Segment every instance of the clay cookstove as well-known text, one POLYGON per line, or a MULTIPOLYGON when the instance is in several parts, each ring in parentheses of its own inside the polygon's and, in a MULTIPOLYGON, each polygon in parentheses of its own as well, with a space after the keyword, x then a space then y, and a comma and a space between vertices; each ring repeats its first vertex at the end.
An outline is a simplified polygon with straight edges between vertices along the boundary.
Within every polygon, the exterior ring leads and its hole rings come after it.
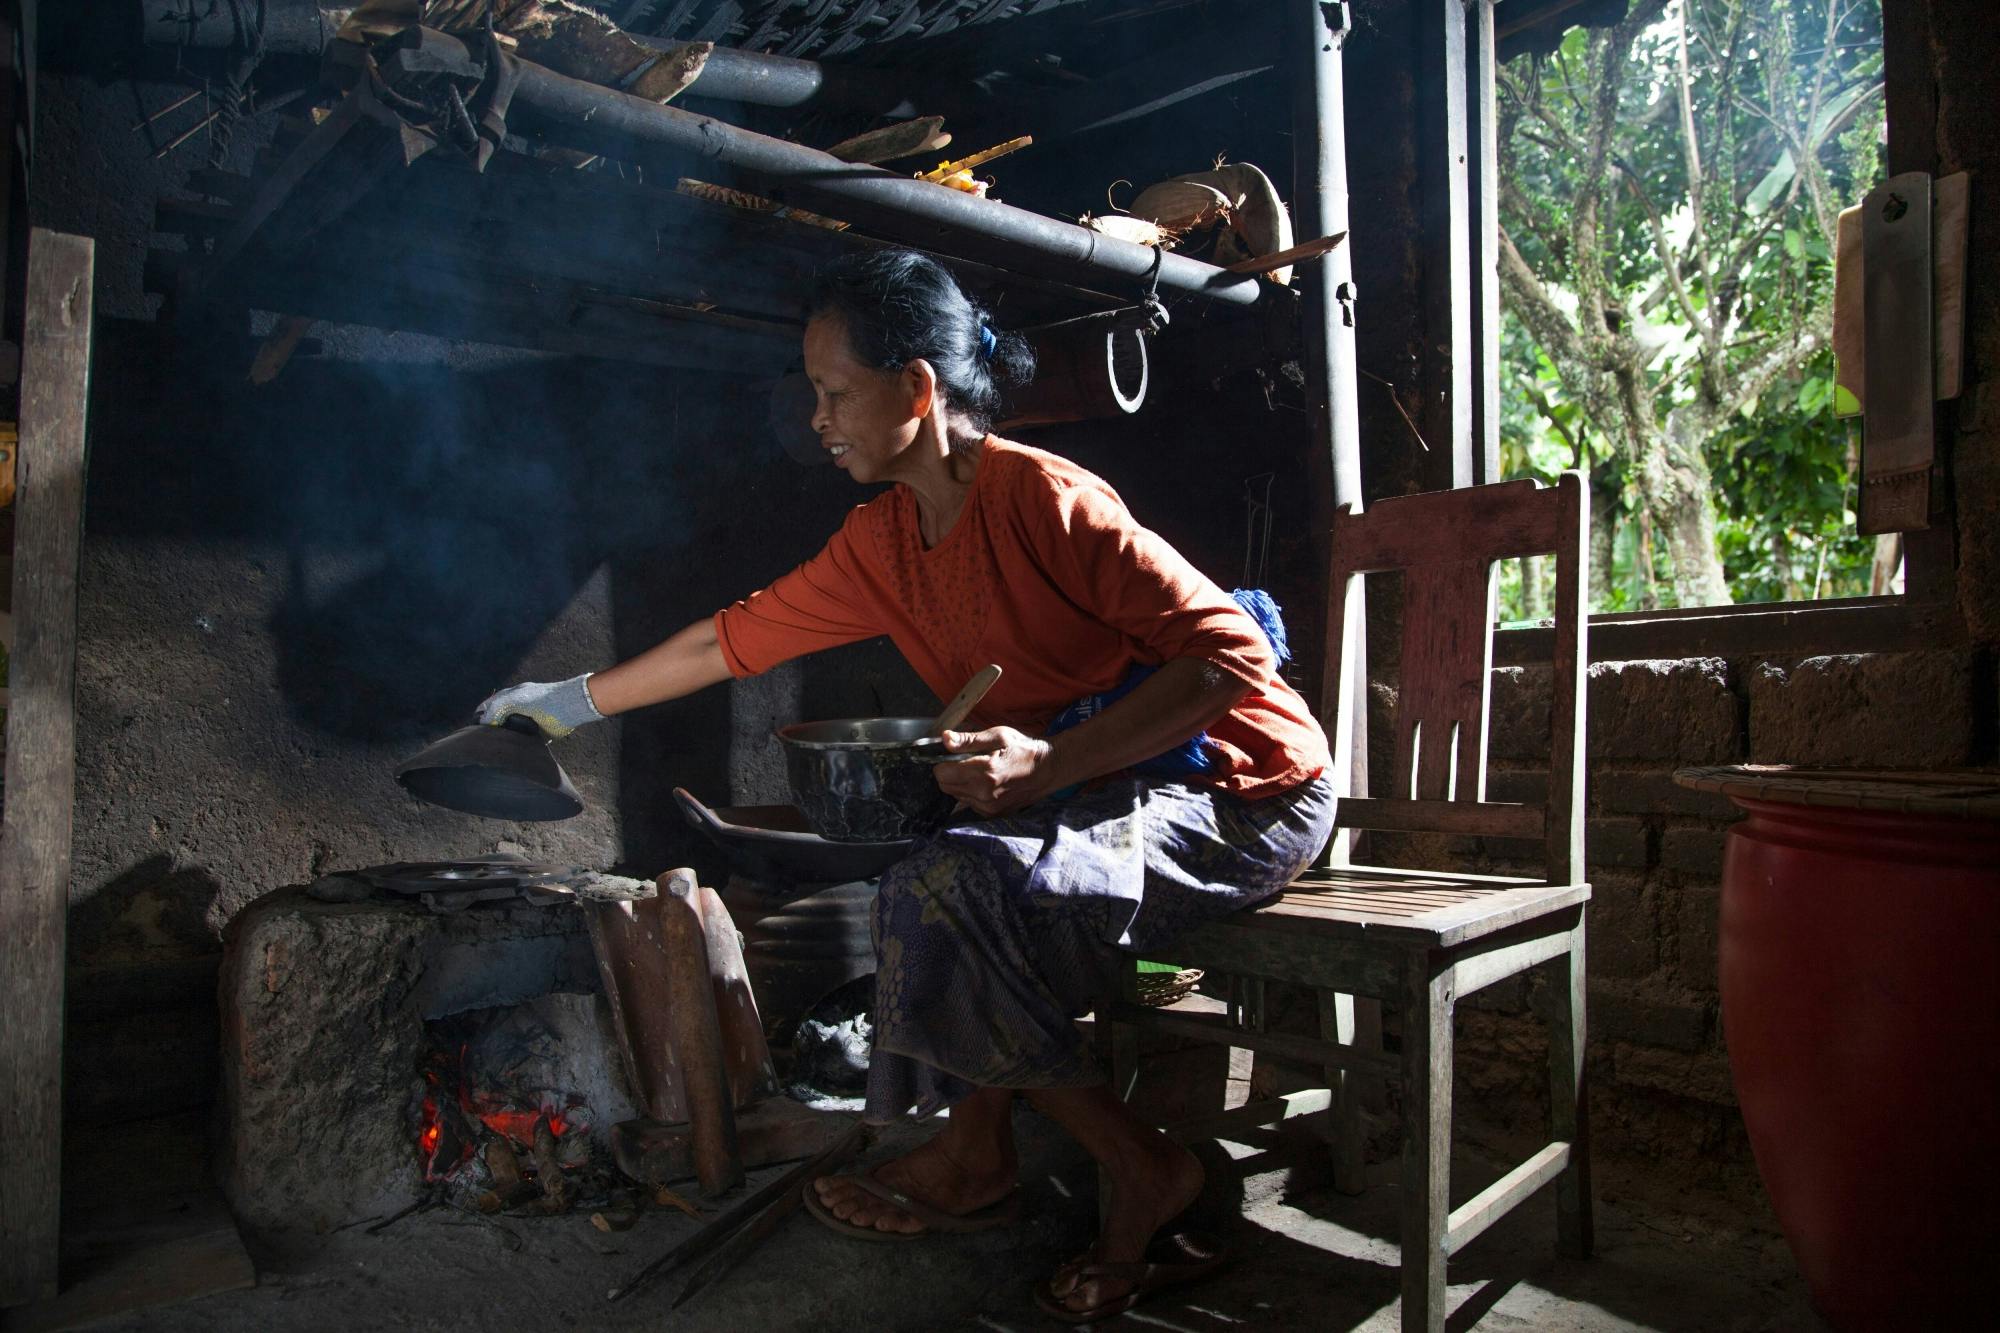
POLYGON ((224 1187, 241 1220, 261 1230, 328 1230, 428 1202, 552 1212, 602 1199, 612 1186, 611 1130, 636 1114, 586 922, 588 905, 651 897, 653 884, 555 866, 483 860, 459 863, 403 864, 338 875, 268 894, 238 916, 227 933, 222 981, 224 1024, 224 1187))

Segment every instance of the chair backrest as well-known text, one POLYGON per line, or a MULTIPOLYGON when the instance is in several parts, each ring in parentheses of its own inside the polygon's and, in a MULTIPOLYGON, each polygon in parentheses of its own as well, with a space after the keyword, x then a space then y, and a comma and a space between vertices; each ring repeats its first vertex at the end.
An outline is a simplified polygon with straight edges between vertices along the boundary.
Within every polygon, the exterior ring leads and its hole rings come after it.
POLYGON ((1340 787, 1335 863, 1347 858, 1350 829, 1420 831, 1543 840, 1550 882, 1582 880, 1588 521, 1587 489, 1581 473, 1567 473, 1553 489, 1525 480, 1392 498, 1359 513, 1343 507, 1332 530, 1323 715, 1335 716, 1335 781, 1340 787), (1489 693, 1498 560, 1553 554, 1555 561, 1553 694, 1548 802, 1542 806, 1485 800, 1489 693), (1400 680, 1394 713, 1391 795, 1379 798, 1350 794, 1358 719, 1365 720, 1366 645, 1360 591, 1364 574, 1400 571, 1403 595, 1400 680))

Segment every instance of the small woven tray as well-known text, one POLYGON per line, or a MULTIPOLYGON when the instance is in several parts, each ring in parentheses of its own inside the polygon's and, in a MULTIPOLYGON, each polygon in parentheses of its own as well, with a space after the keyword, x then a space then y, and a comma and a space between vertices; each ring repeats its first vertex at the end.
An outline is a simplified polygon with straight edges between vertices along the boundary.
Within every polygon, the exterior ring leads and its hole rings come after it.
POLYGON ((1138 1003, 1153 1007, 1164 1007, 1172 1004, 1192 992, 1204 975, 1202 969, 1181 969, 1175 972, 1141 972, 1137 975, 1136 998, 1138 1003))

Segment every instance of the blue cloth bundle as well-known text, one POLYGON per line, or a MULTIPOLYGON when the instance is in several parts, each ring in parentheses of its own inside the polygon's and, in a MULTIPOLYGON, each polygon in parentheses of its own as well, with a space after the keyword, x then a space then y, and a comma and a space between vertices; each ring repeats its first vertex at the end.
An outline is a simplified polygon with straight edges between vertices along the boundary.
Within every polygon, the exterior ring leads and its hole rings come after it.
MULTIPOLYGON (((1120 684, 1109 691, 1085 697, 1067 707, 1050 723, 1045 734, 1052 736, 1090 719, 1124 697, 1159 668, 1137 664, 1120 684)), ((1133 772, 1144 776, 1168 778, 1204 773, 1213 767, 1206 748, 1207 734, 1202 733, 1181 745, 1132 767, 1133 772)), ((1260 589, 1234 589, 1231 595, 1267 637, 1280 668, 1290 661, 1291 655, 1280 609, 1268 593, 1260 589)))

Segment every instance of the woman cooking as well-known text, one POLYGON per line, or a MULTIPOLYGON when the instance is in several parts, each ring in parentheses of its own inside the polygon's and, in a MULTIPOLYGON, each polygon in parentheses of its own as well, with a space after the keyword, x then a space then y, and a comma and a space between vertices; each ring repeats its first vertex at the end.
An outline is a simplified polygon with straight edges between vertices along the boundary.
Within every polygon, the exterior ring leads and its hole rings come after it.
POLYGON ((812 424, 835 465, 857 482, 891 487, 854 510, 820 553, 780 580, 615 668, 561 682, 515 685, 486 701, 483 722, 524 713, 551 734, 768 669, 804 653, 886 634, 942 698, 990 660, 1005 670, 966 730, 945 737, 962 761, 937 766, 937 782, 970 811, 882 875, 873 924, 878 970, 866 1117, 876 1124, 951 1109, 942 1132, 909 1154, 864 1174, 822 1178, 807 1203, 826 1225, 876 1240, 997 1227, 1013 1218, 1017 1178, 1011 1106, 1018 1095, 1069 1132, 1103 1167, 1112 1195, 1096 1245, 1039 1286, 1037 1299, 1056 1317, 1079 1323, 1127 1308, 1153 1289, 1206 1274, 1216 1262, 1169 1227, 1202 1189, 1198 1159, 1135 1116, 1112 1092, 1073 1024, 1113 987, 1120 964, 1199 923, 1275 896, 1324 845, 1334 822, 1326 740, 1299 696, 1278 677, 1275 650, 1256 619, 1129 513, 1109 484, 1066 460, 986 433, 1002 384, 1026 379, 1033 356, 1021 337, 996 331, 941 265, 915 252, 885 251, 843 259, 821 278, 810 302, 803 359, 817 398, 812 424))

